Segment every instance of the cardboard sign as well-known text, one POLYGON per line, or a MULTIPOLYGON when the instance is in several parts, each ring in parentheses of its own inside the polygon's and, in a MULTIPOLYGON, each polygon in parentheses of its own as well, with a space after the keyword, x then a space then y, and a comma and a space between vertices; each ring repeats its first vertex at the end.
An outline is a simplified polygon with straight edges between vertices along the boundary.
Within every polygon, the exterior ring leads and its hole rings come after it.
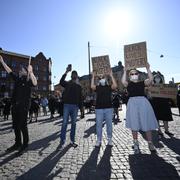
POLYGON ((147 61, 147 57, 146 42, 141 42, 139 43, 138 43, 127 45, 124 46, 124 55, 125 65, 127 69, 131 69, 143 67, 146 67, 147 61))
POLYGON ((165 98, 176 99, 177 92, 177 88, 175 87, 173 87, 168 84, 164 84, 162 85, 154 85, 148 88, 149 95, 152 97, 158 97, 165 98))
POLYGON ((107 74, 110 72, 111 68, 109 58, 109 56, 107 55, 104 56, 92 57, 92 62, 93 72, 94 70, 97 76, 107 74))

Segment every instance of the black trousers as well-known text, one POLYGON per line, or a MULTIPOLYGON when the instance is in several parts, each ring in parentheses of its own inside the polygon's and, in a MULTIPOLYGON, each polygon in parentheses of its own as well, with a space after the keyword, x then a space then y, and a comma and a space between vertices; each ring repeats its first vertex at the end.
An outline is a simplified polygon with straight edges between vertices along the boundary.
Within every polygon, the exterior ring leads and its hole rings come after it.
POLYGON ((15 144, 18 145, 22 145, 22 144, 26 146, 27 144, 28 146, 29 138, 27 124, 28 108, 29 107, 22 104, 17 104, 12 106, 12 116, 13 126, 15 134, 15 144), (21 135, 22 133, 22 137, 21 139, 21 135), (23 141, 22 143, 22 139, 23 137, 23 141))

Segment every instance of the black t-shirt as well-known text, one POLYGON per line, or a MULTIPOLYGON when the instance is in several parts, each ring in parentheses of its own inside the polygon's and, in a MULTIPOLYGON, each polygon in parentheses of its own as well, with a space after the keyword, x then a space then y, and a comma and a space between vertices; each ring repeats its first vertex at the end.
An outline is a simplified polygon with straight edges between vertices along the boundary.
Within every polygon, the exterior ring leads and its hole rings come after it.
POLYGON ((9 74, 15 82, 14 87, 12 98, 12 104, 20 104, 24 106, 29 106, 31 97, 31 88, 33 85, 31 80, 26 81, 26 77, 21 77, 21 78, 13 73, 12 72, 9 74))
POLYGON ((129 97, 141 96, 145 96, 145 94, 144 90, 145 86, 144 81, 137 82, 137 83, 130 81, 128 84, 127 89, 129 97))
POLYGON ((104 86, 98 85, 100 86, 96 86, 96 109, 112 108, 111 94, 112 92, 111 86, 108 85, 104 86))

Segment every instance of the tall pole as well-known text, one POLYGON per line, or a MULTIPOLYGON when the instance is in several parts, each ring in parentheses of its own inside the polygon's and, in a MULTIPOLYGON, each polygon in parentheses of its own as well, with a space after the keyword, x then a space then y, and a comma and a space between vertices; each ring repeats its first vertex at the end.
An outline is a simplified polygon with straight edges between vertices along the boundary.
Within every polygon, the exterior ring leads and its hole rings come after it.
MULTIPOLYGON (((91 65, 90 52, 90 42, 88 40, 88 55, 89 69, 89 87, 91 85, 91 65)), ((90 93, 91 91, 91 87, 88 88, 90 88, 90 93)))

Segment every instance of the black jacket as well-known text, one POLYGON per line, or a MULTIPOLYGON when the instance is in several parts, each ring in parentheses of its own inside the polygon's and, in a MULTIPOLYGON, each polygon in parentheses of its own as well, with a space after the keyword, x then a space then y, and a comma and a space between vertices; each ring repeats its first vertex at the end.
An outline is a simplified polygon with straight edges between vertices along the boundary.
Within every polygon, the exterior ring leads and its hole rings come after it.
POLYGON ((65 88, 63 95, 63 100, 64 104, 75 104, 79 106, 81 105, 82 97, 82 89, 80 85, 76 83, 71 80, 69 81, 65 81, 66 75, 67 74, 64 74, 61 79, 60 81, 60 85, 65 88))

